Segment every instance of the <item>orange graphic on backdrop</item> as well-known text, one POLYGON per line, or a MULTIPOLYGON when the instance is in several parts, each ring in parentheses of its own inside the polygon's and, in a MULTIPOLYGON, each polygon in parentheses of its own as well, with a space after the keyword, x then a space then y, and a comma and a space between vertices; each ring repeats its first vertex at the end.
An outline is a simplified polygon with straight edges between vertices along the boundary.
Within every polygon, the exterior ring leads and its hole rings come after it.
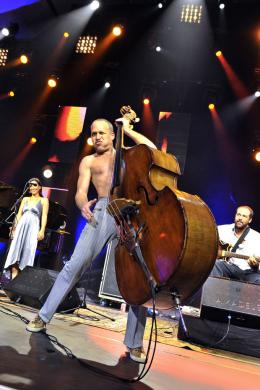
POLYGON ((73 141, 77 139, 80 135, 83 129, 84 120, 86 111, 86 107, 78 107, 66 106, 68 107, 63 107, 62 111, 55 129, 55 136, 58 140, 63 141, 73 141))
POLYGON ((161 119, 166 119, 166 120, 170 118, 172 116, 172 112, 160 112, 159 115, 159 121, 163 120, 161 119))

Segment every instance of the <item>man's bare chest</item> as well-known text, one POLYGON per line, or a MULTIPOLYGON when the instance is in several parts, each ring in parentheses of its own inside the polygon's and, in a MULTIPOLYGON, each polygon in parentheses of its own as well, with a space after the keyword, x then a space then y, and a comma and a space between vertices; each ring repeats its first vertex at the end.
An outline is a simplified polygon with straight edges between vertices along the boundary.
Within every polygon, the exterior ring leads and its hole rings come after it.
POLYGON ((107 176, 110 174, 111 174, 113 164, 112 163, 111 159, 105 158, 101 159, 98 159, 93 161, 93 163, 91 167, 91 172, 92 176, 107 176))

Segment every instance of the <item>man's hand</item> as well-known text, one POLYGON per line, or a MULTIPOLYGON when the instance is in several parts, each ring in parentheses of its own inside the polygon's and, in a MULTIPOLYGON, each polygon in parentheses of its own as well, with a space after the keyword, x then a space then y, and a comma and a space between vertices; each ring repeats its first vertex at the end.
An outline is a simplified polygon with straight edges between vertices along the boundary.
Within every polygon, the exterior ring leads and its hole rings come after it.
POLYGON ((10 239, 13 239, 14 237, 16 227, 15 226, 11 226, 9 229, 9 235, 10 239))
POLYGON ((82 216, 87 219, 88 222, 90 222, 93 216, 93 214, 91 210, 91 208, 97 201, 97 199, 93 199, 85 203, 82 208, 81 211, 82 216))
POLYGON ((255 268, 258 267, 258 262, 254 256, 250 256, 248 260, 248 264, 249 264, 251 268, 255 268))
POLYGON ((38 241, 40 241, 44 239, 44 232, 41 231, 41 229, 38 233, 37 237, 38 241))

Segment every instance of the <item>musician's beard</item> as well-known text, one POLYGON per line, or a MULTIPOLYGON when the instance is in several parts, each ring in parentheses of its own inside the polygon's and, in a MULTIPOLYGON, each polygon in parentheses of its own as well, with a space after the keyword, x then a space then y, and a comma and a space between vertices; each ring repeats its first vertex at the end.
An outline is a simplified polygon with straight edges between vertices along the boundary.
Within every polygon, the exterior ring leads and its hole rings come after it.
POLYGON ((248 225, 249 224, 245 224, 241 222, 235 221, 235 228, 236 232, 240 232, 244 230, 245 230, 245 229, 248 225))

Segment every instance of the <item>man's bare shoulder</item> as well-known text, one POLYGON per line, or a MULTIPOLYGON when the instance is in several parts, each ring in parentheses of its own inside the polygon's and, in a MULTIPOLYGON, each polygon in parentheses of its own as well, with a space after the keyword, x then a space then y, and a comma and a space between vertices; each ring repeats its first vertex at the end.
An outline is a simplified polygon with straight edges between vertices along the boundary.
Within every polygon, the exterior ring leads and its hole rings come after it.
POLYGON ((96 154, 93 154, 86 156, 82 158, 80 165, 85 167, 86 168, 90 168, 92 166, 95 155, 96 154))

